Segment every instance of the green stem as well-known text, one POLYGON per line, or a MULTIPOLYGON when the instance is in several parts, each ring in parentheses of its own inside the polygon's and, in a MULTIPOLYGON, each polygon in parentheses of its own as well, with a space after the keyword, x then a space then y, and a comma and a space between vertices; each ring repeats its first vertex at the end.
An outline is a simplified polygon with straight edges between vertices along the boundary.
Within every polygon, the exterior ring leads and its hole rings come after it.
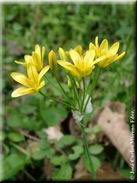
MULTIPOLYGON (((91 85, 90 94, 92 92, 96 85, 98 79, 101 72, 101 68, 99 66, 96 71, 95 78, 93 80, 92 87, 91 85)), ((83 109, 83 111, 85 111, 88 103, 90 99, 91 96, 89 95, 85 105, 83 109)))
POLYGON ((56 76, 56 72, 55 74, 52 70, 52 73, 56 80, 63 93, 66 98, 68 98, 68 97, 64 89, 56 76))
POLYGON ((45 74, 45 76, 46 80, 55 88, 58 90, 60 89, 56 87, 53 83, 53 82, 50 81, 46 76, 45 74))
POLYGON ((79 109, 81 109, 80 102, 80 100, 78 92, 76 83, 73 77, 70 77, 74 86, 74 91, 73 89, 75 97, 76 98, 78 103, 79 109))
POLYGON ((29 153, 24 149, 18 145, 12 142, 10 142, 10 144, 22 153, 28 156, 29 156, 29 153))
POLYGON ((56 87, 45 75, 45 77, 50 84, 56 89, 61 91, 61 92, 64 91, 63 93, 66 98, 67 96, 66 94, 65 91, 58 80, 57 79, 55 76, 57 82, 60 87, 60 88, 56 87), (59 89, 61 88, 61 90, 59 89))
POLYGON ((85 91, 86 93, 85 86, 85 79, 83 77, 83 97, 81 105, 81 113, 84 107, 85 95, 86 97, 85 93, 86 95, 85 91))
POLYGON ((94 178, 92 179, 96 179, 96 171, 94 170, 93 163, 91 159, 90 154, 88 148, 89 150, 88 145, 88 144, 85 130, 83 126, 84 125, 80 125, 83 136, 83 140, 85 148, 85 153, 87 157, 89 163, 91 176, 94 178))
POLYGON ((36 180, 30 173, 28 173, 25 169, 24 172, 28 177, 30 179, 33 181, 37 181, 36 180))

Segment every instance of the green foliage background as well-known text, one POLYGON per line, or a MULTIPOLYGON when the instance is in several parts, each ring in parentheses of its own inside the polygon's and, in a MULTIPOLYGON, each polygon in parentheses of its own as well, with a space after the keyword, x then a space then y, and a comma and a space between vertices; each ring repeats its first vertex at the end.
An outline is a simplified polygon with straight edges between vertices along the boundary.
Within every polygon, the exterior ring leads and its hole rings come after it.
MULTIPOLYGON (((52 160, 52 164, 55 165, 52 177, 56 179, 66 178, 67 179, 72 178, 72 172, 75 165, 71 161, 80 157, 83 151, 79 141, 71 139, 69 144, 72 144, 72 150, 69 155, 70 159, 69 161, 64 161, 64 157, 58 157, 55 151, 48 142, 42 132, 43 128, 58 124, 68 116, 68 111, 62 106, 49 101, 45 104, 39 95, 35 96, 28 96, 15 99, 11 99, 11 92, 16 84, 10 77, 10 72, 19 70, 22 71, 20 66, 14 63, 14 60, 23 60, 23 56, 26 54, 30 54, 34 47, 37 43, 46 47, 46 59, 47 54, 50 49, 57 51, 59 47, 63 47, 65 49, 69 49, 79 44, 81 44, 86 50, 90 41, 94 42, 95 36, 99 35, 99 40, 101 41, 105 38, 109 39, 110 44, 116 41, 120 41, 120 51, 126 50, 126 55, 121 61, 111 65, 101 76, 97 86, 96 91, 93 95, 93 99, 95 102, 95 107, 103 107, 108 100, 120 101, 126 104, 126 109, 130 118, 130 113, 134 105, 134 96, 135 86, 134 82, 135 62, 134 64, 135 54, 134 44, 135 36, 135 8, 133 4, 65 4, 58 4, 46 3, 44 4, 7 4, 3 5, 3 66, 4 70, 3 75, 3 94, 5 97, 5 116, 3 136, 4 152, 3 160, 4 174, 4 179, 10 179, 15 180, 17 175, 20 170, 27 171, 24 166, 28 164, 37 168, 43 166, 43 159, 47 156, 50 160, 54 154, 55 158, 52 160), (29 143, 27 139, 19 133, 19 129, 24 129, 40 138, 40 144, 35 144, 39 148, 38 152, 35 152, 32 157, 34 162, 24 153, 19 154, 20 150, 19 148, 27 148, 29 143), (63 169, 68 170, 65 175, 61 173, 63 169), (40 148, 42 147, 47 147, 49 151, 40 148), (51 120, 51 116, 55 116, 53 120, 51 120), (14 163, 15 168, 11 168, 14 163), (52 156, 48 157, 51 152, 52 156), (45 145, 41 145, 45 141, 45 145), (65 162, 64 165, 60 163, 65 162), (58 164, 60 168, 56 167, 58 164)), ((60 95, 49 85, 49 91, 55 95, 60 95)), ((38 176, 40 181, 42 179, 40 172, 38 176)), ((63 144, 60 148, 64 148, 63 144)), ((66 153, 70 152, 66 150, 66 153)), ((47 64, 47 59, 45 61, 47 64)))

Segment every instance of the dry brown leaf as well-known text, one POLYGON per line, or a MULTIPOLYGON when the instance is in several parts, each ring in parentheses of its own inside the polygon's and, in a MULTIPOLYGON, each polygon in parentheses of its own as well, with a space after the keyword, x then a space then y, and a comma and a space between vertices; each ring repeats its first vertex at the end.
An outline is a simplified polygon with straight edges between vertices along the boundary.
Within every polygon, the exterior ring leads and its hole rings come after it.
POLYGON ((104 108, 98 117, 97 121, 98 123, 101 127, 103 132, 105 133, 112 143, 117 149, 121 154, 128 164, 130 165, 130 156, 131 156, 130 152, 132 147, 130 143, 130 139, 131 135, 130 133, 128 124, 126 122, 125 105, 119 102, 112 102, 114 103, 110 103, 104 107, 104 108))
POLYGON ((63 136, 63 132, 62 134, 60 127, 57 125, 55 125, 55 126, 44 129, 44 130, 47 134, 48 136, 48 140, 58 140, 63 136))
POLYGON ((69 129, 71 134, 75 136, 80 136, 81 133, 80 128, 76 122, 75 122, 73 118, 71 118, 69 122, 69 129))
MULTIPOLYGON (((85 179, 83 178, 91 175, 87 172, 87 171, 84 166, 83 159, 82 157, 78 162, 76 166, 75 167, 76 170, 74 175, 74 179, 85 179)), ((91 177, 90 176, 90 178, 91 178, 91 177)))
MULTIPOLYGON (((96 173, 97 180, 116 180, 125 179, 125 177, 122 177, 120 174, 119 170, 113 171, 113 170, 110 164, 106 162, 102 162, 102 163, 101 167, 97 170, 97 175, 96 173)), ((83 161, 83 158, 81 158, 77 164, 75 168, 76 170, 76 171, 74 175, 74 179, 92 180, 92 178, 90 174, 91 173, 87 173, 89 172, 85 169, 83 161)))
POLYGON ((117 180, 125 178, 124 179, 126 178, 121 176, 119 171, 118 170, 114 171, 113 170, 110 164, 105 162, 103 162, 101 167, 98 169, 97 174, 97 179, 100 180, 117 180))

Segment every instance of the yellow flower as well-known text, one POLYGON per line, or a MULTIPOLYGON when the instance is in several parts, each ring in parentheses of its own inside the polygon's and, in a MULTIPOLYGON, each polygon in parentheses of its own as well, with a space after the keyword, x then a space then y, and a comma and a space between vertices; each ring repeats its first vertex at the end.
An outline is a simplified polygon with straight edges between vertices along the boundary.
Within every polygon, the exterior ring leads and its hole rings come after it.
POLYGON ((98 63, 99 66, 104 68, 105 67, 106 67, 115 61, 119 60, 121 58, 125 55, 125 51, 123 52, 119 55, 117 54, 119 47, 119 42, 114 43, 109 49, 108 44, 108 40, 104 39, 100 45, 99 47, 98 38, 97 36, 95 40, 95 45, 92 43, 89 44, 89 50, 90 50, 94 49, 96 52, 96 54, 97 58, 101 57, 103 58, 104 56, 104 59, 98 63))
POLYGON ((39 74, 35 66, 31 64, 28 64, 27 67, 27 76, 24 75, 24 74, 16 72, 12 72, 11 75, 12 78, 19 83, 23 85, 23 87, 21 87, 13 91, 11 95, 13 97, 18 97, 23 95, 30 94, 37 92, 45 85, 45 81, 43 80, 41 80, 45 73, 49 70, 49 66, 45 66, 40 72, 39 74))
POLYGON ((38 45, 36 45, 35 48, 36 49, 32 52, 32 56, 28 55, 24 56, 25 62, 15 61, 17 64, 21 64, 25 66, 27 66, 28 63, 30 63, 34 65, 35 65, 36 68, 39 73, 42 69, 44 65, 44 59, 45 51, 45 47, 42 47, 42 48, 38 45))
POLYGON ((69 54, 72 60, 73 64, 69 62, 68 62, 65 60, 58 60, 58 64, 60 65, 69 71, 70 71, 70 73, 80 79, 82 77, 89 75, 95 67, 94 65, 103 59, 100 58, 95 60, 94 61, 95 55, 95 51, 93 50, 86 51, 85 55, 84 56, 79 54, 76 50, 71 50, 70 49, 69 54))
POLYGON ((48 55, 48 59, 50 68, 53 69, 56 64, 57 64, 56 53, 52 50, 51 50, 48 55))

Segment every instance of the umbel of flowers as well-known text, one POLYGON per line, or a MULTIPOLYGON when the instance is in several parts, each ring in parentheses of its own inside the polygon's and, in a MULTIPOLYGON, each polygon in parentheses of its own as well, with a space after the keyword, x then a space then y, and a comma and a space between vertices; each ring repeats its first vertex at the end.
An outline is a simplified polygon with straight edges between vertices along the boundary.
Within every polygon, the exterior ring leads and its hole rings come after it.
MULTIPOLYGON (((91 171, 90 171, 94 179, 96 178, 96 172, 93 167, 91 159, 89 154, 88 147, 85 130, 84 128, 83 117, 86 112, 87 105, 89 105, 91 96, 94 89, 100 73, 104 69, 114 62, 118 61, 125 55, 125 51, 119 54, 118 52, 119 48, 119 42, 115 42, 112 46, 109 46, 108 40, 104 39, 99 45, 98 37, 95 38, 95 44, 89 42, 89 46, 87 50, 83 50, 81 44, 76 47, 66 51, 60 47, 57 54, 52 49, 48 54, 48 61, 44 61, 45 51, 45 47, 41 47, 38 45, 36 45, 34 50, 31 55, 24 55, 24 62, 16 61, 15 62, 22 65, 25 68, 26 74, 24 74, 17 72, 12 72, 11 77, 17 82, 22 85, 18 88, 13 91, 11 95, 13 97, 17 97, 29 94, 39 93, 47 99, 49 98, 58 102, 62 103, 71 109, 73 113, 78 112, 74 115, 78 114, 77 121, 81 129, 83 136, 83 141, 85 145, 85 149, 86 155, 89 161, 91 171), (46 85, 45 79, 47 79, 46 72, 50 72, 55 78, 58 84, 60 91, 64 95, 63 100, 58 98, 54 96, 48 96, 46 92, 42 92, 41 89, 45 87, 46 85), (60 66, 64 69, 66 76, 67 81, 68 79, 68 89, 66 92, 59 80, 58 77, 59 74, 58 69, 60 66), (90 77, 93 75, 95 77, 90 77), (71 91, 68 93, 67 91, 71 91)), ((52 82, 50 83, 54 86, 52 82)))
POLYGON ((89 45, 89 49, 85 51, 84 51, 80 45, 73 49, 72 48, 68 51, 65 51, 61 48, 59 48, 59 59, 57 59, 56 53, 52 50, 49 52, 48 57, 48 61, 49 65, 44 65, 44 63, 45 47, 41 47, 38 45, 35 46, 35 50, 32 53, 32 55, 25 55, 24 58, 25 62, 15 61, 18 64, 22 64, 26 69, 27 73, 26 75, 16 72, 11 73, 11 77, 16 81, 22 85, 24 86, 22 87, 21 87, 12 92, 12 97, 18 97, 23 95, 30 94, 37 92, 43 87, 45 86, 45 82, 41 78, 49 71, 49 67, 52 70, 56 65, 57 63, 70 72, 72 76, 76 77, 80 80, 81 78, 86 77, 92 74, 93 70, 95 70, 95 67, 99 67, 104 68, 108 66, 114 62, 120 59, 125 55, 125 51, 118 55, 119 43, 119 42, 114 43, 111 47, 109 47, 107 38, 106 40, 105 38, 99 46, 98 39, 98 37, 96 37, 95 42, 95 44, 91 43, 89 45))

